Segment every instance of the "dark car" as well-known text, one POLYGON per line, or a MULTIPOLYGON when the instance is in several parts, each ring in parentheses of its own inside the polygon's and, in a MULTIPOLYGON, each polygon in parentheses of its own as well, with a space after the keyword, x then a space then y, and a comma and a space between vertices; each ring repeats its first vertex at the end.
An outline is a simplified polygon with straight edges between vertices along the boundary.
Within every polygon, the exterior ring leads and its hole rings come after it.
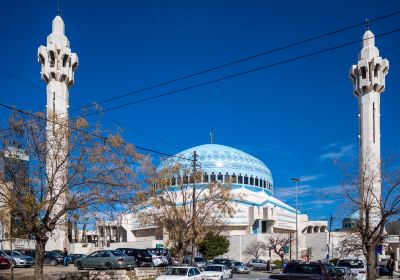
POLYGON ((388 267, 387 269, 386 265, 378 265, 378 272, 379 276, 389 276, 390 273, 388 267))
POLYGON ((229 259, 223 258, 217 258, 213 260, 212 264, 225 265, 229 268, 231 269, 233 265, 234 261, 229 259))
POLYGON ((84 257, 87 255, 85 254, 69 254, 68 257, 69 255, 69 260, 71 264, 73 264, 75 259, 78 258, 84 257))
POLYGON ((11 263, 6 257, 2 256, 0 256, 0 269, 10 269, 11 265, 11 263))
POLYGON ((109 270, 114 269, 133 269, 136 265, 135 258, 127 255, 117 250, 100 250, 93 253, 85 257, 75 259, 74 264, 79 270, 86 269, 84 268, 105 269, 109 270))
POLYGON ((310 262, 312 263, 307 263, 289 262, 286 266, 281 274, 273 274, 269 276, 270 279, 283 280, 312 280, 316 279, 321 280, 341 280, 340 276, 333 265, 328 263, 318 263, 310 262))
POLYGON ((115 250, 117 250, 122 252, 129 256, 130 256, 134 257, 136 262, 137 266, 152 266, 152 257, 150 253, 143 249, 125 248, 119 248, 115 250))
MULTIPOLYGON (((63 264, 63 257, 57 253, 52 251, 45 251, 43 262, 44 265, 48 265, 55 266, 61 264, 63 264)), ((36 251, 34 250, 28 250, 24 252, 26 253, 25 254, 34 258, 36 257, 36 251)))

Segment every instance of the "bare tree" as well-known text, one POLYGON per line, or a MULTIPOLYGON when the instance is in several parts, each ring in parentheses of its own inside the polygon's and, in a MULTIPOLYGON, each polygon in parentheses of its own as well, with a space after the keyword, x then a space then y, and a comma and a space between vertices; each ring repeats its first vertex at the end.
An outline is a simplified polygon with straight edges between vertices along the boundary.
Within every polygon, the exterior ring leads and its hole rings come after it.
POLYGON ((276 254, 280 257, 282 262, 284 258, 285 254, 284 249, 286 246, 290 246, 294 239, 292 238, 290 234, 285 234, 273 233, 275 234, 271 234, 267 235, 266 240, 265 246, 266 250, 270 250, 276 254))
POLYGON ((196 171, 196 181, 190 169, 178 164, 171 166, 166 166, 154 174, 154 181, 155 189, 149 194, 143 197, 143 209, 137 212, 138 217, 141 223, 145 225, 154 225, 167 236, 167 244, 173 248, 177 256, 180 264, 182 263, 184 254, 189 251, 189 247, 195 242, 196 244, 203 239, 208 230, 217 228, 224 225, 225 218, 233 216, 233 208, 230 202, 232 198, 231 189, 229 185, 225 185, 218 182, 204 183, 195 187, 197 191, 193 192, 195 182, 201 182, 201 171, 196 171), (193 208, 193 200, 197 206, 193 208))
POLYGON ((354 243, 357 249, 363 252, 367 265, 367 276, 368 280, 375 280, 376 268, 376 260, 375 249, 378 245, 382 245, 386 236, 385 227, 388 221, 400 214, 400 170, 392 167, 389 161, 384 167, 372 154, 367 152, 364 156, 360 166, 359 173, 345 172, 344 195, 352 210, 359 210, 360 216, 359 220, 352 232, 348 234, 361 240, 354 243))
POLYGON ((34 279, 42 279, 43 273, 43 261, 45 246, 51 236, 60 228, 65 228, 66 216, 74 213, 95 211, 104 207, 127 207, 131 205, 134 192, 145 175, 137 175, 148 165, 146 158, 136 152, 134 147, 125 143, 119 135, 98 136, 101 132, 99 128, 91 129, 86 120, 81 118, 68 122, 63 118, 51 117, 51 121, 41 113, 35 114, 31 119, 16 113, 10 118, 8 130, 2 131, 0 135, 1 151, 0 156, 1 168, 7 176, 5 183, 0 185, 0 208, 17 217, 23 230, 33 236, 36 241, 36 250, 34 279), (29 176, 18 174, 24 170, 16 167, 9 158, 15 156, 16 151, 21 151, 29 157, 29 176), (46 131, 50 124, 54 133, 50 138, 46 131))
POLYGON ((259 241, 252 241, 246 248, 243 252, 246 255, 251 256, 257 259, 266 252, 266 245, 263 243, 259 241))

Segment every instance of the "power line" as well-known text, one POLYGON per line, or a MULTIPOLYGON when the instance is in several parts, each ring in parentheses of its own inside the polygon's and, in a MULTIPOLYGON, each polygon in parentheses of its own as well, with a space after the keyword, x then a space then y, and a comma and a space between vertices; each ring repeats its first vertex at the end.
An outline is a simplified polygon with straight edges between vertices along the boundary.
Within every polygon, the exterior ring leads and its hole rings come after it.
MULTIPOLYGON (((115 123, 115 124, 124 126, 124 128, 127 128, 131 130, 139 133, 146 136, 147 137, 175 148, 183 150, 183 148, 179 147, 157 137, 151 135, 145 132, 135 128, 120 121, 117 121, 113 119, 109 120, 115 123)), ((46 88, 38 85, 27 80, 7 71, 0 69, 0 73, 2 73, 18 81, 28 85, 31 87, 44 91, 46 90, 46 88)), ((78 107, 82 107, 82 105, 75 102, 71 100, 68 100, 65 98, 56 94, 56 96, 60 98, 73 104, 78 107)), ((12 128, 8 128, 4 129, 0 129, 0 131, 4 131, 9 130, 12 128)), ((57 115, 59 116, 63 115, 66 113, 61 113, 57 115)))
MULTIPOLYGON (((47 118, 42 117, 15 107, 10 106, 2 103, 0 103, 0 106, 13 111, 16 111, 25 115, 36 118, 39 118, 43 120, 52 122, 52 123, 67 127, 73 130, 82 132, 83 133, 100 139, 104 141, 108 141, 109 139, 110 138, 94 133, 90 132, 80 129, 70 127, 68 124, 61 124, 52 120, 50 120, 47 118)), ((156 150, 135 145, 134 147, 141 150, 162 155, 191 161, 193 159, 190 159, 183 157, 175 155, 172 155, 168 153, 162 152, 156 150)), ((128 143, 124 142, 123 144, 125 145, 128 143)))
MULTIPOLYGON (((180 81, 191 78, 210 72, 228 67, 237 64, 270 54, 276 52, 313 41, 336 34, 342 32, 361 26, 363 26, 367 23, 365 21, 351 25, 332 31, 318 35, 305 39, 298 41, 279 47, 242 58, 220 65, 216 66, 190 74, 167 81, 159 83, 155 85, 147 87, 131 92, 120 95, 113 97, 97 102, 94 104, 85 105, 79 109, 71 110, 73 112, 86 109, 106 103, 129 96, 151 90, 157 88, 180 81)), ((369 23, 381 20, 390 17, 395 16, 400 14, 400 11, 396 11, 391 13, 368 20, 368 24, 369 23)))
MULTIPOLYGON (((81 117, 85 117, 117 109, 152 100, 184 91, 195 88, 211 84, 225 80, 237 77, 269 68, 299 60, 320 54, 325 53, 361 42, 371 38, 367 38, 358 40, 345 43, 317 51, 302 55, 270 64, 240 72, 225 76, 215 79, 203 82, 179 89, 149 97, 118 105, 104 109, 94 112, 81 115, 81 117)), ((384 36, 392 34, 400 31, 400 28, 394 30, 386 32, 380 34, 375 36, 375 38, 384 36)))

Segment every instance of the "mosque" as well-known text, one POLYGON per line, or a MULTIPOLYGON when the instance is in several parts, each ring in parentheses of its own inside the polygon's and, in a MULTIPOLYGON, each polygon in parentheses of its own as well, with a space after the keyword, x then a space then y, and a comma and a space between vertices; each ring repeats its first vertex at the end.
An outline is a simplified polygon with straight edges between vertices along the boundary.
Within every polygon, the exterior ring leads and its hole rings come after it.
MULTIPOLYGON (((235 211, 233 217, 227 217, 224 224, 224 233, 232 240, 238 237, 243 245, 242 250, 252 241, 272 233, 289 234, 294 238, 296 231, 296 218, 299 236, 299 255, 309 247, 312 237, 318 237, 321 241, 321 249, 326 252, 327 221, 309 221, 308 216, 298 211, 296 216, 296 209, 282 201, 274 197, 274 187, 272 173, 264 162, 244 152, 234 148, 217 144, 211 143, 193 147, 168 158, 159 164, 159 168, 177 165, 184 166, 188 164, 187 159, 192 158, 195 152, 201 165, 201 182, 195 182, 199 188, 213 182, 219 182, 230 186, 233 198, 232 203, 235 211)), ((114 247, 119 245, 112 243, 119 242, 127 242, 136 247, 152 247, 164 245, 166 240, 165 233, 155 230, 156 226, 143 226, 133 213, 120 215, 118 221, 101 222, 97 224, 98 240, 98 246, 114 247)), ((179 184, 190 180, 190 174, 185 178, 171 178, 171 188, 179 184)), ((234 258, 240 258, 241 253, 236 246, 232 246, 228 256, 234 258)), ((293 255, 295 253, 295 246, 292 242, 293 255)), ((295 187, 293 187, 293 197, 295 197, 295 187)), ((320 257, 326 257, 326 253, 322 253, 320 257)), ((152 187, 157 188, 157 184, 152 187)))

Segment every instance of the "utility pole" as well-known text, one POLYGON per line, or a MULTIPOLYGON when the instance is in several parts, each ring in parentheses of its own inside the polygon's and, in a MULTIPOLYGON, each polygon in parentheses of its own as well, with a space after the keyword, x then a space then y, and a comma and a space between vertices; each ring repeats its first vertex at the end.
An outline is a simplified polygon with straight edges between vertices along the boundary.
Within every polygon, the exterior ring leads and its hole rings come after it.
POLYGON ((332 224, 334 217, 331 213, 329 225, 328 243, 327 250, 328 248, 327 259, 328 261, 330 257, 330 252, 331 240, 331 236, 332 224))
POLYGON ((299 249, 298 242, 299 244, 298 233, 298 190, 298 182, 300 182, 300 179, 298 178, 294 178, 290 179, 294 182, 295 182, 296 189, 295 190, 295 194, 296 200, 295 204, 296 208, 296 262, 299 258, 298 253, 299 253, 299 249))
POLYGON ((194 264, 195 247, 196 235, 196 222, 195 224, 196 216, 196 175, 197 155, 196 151, 194 151, 193 158, 193 181, 192 200, 192 229, 193 233, 191 253, 192 253, 191 259, 191 263, 194 264))

